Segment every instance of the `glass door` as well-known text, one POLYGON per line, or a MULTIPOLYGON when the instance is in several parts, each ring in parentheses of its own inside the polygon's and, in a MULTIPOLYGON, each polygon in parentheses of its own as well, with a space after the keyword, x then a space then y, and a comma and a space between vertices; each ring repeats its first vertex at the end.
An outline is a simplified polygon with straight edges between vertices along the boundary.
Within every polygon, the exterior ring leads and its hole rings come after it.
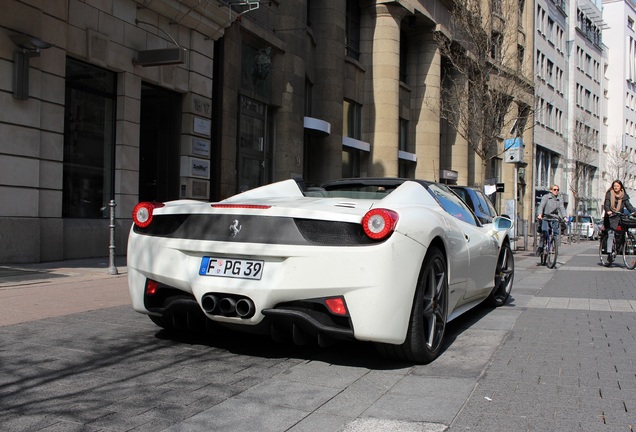
POLYGON ((268 163, 267 156, 267 106, 264 104, 240 95, 239 139, 238 154, 238 183, 239 193, 262 185, 267 182, 267 167, 268 163))

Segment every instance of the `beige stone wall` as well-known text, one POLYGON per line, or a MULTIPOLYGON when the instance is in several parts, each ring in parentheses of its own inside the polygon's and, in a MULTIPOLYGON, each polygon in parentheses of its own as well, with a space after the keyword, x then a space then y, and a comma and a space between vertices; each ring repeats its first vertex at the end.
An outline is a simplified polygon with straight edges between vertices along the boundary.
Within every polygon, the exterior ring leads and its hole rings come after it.
MULTIPOLYGON (((343 103, 345 99, 362 105, 362 140, 371 145, 362 171, 368 175, 393 176, 398 174, 399 116, 409 120, 412 152, 416 155, 415 177, 438 180, 441 168, 458 171, 458 184, 474 184, 484 177, 482 163, 434 112, 439 101, 442 60, 433 37, 436 31, 449 32, 448 15, 443 3, 416 0, 362 2, 360 60, 345 57, 345 0, 312 1, 311 27, 306 27, 304 0, 274 1, 222 29, 219 22, 226 21, 227 9, 213 7, 215 16, 205 16, 196 8, 186 15, 177 0, 30 1, 26 0, 0 0, 0 143, 0 238, 5 246, 0 252, 0 261, 46 261, 104 255, 108 253, 106 220, 65 220, 61 217, 64 144, 65 67, 67 55, 117 73, 117 96, 115 192, 117 223, 117 254, 124 254, 132 209, 138 197, 141 84, 145 82, 183 94, 180 147, 182 156, 188 154, 194 136, 194 117, 211 119, 215 107, 222 116, 211 138, 211 165, 219 169, 209 186, 212 195, 224 198, 237 192, 237 115, 241 83, 241 46, 245 39, 272 48, 272 91, 267 102, 272 116, 273 136, 268 174, 273 181, 303 174, 306 159, 312 161, 311 170, 317 183, 339 177, 342 173, 343 125, 343 103), (22 101, 12 97, 13 44, 8 35, 18 32, 30 33, 54 45, 30 60, 30 99, 22 101), (188 51, 187 64, 144 68, 132 64, 138 50, 174 46, 167 34, 188 51), (330 134, 313 136, 309 149, 305 143, 305 79, 313 84, 312 116, 330 123, 330 134), (407 30, 410 39, 407 83, 399 81, 400 30, 407 30), (213 100, 215 61, 222 62, 222 100, 213 100), (215 59, 215 42, 223 34, 223 59, 215 59)), ((532 71, 532 28, 525 29, 527 70, 532 71)), ((514 168, 504 163, 501 180, 507 184, 513 183, 514 168)), ((526 148, 526 184, 532 184, 530 144, 526 148)), ((522 197, 524 212, 530 211, 531 192, 522 197)), ((527 4, 524 23, 532 23, 532 8, 527 4)), ((513 188, 507 188, 501 199, 513 199, 513 188)), ((523 135, 527 144, 532 142, 531 131, 523 135)))
POLYGON ((116 252, 124 255, 132 208, 138 199, 139 143, 139 110, 142 80, 187 95, 183 107, 182 126, 184 139, 192 136, 193 115, 210 118, 210 110, 202 112, 196 98, 210 101, 212 81, 213 42, 200 33, 183 26, 170 24, 170 19, 150 9, 141 7, 134 1, 120 1, 108 0, 88 3, 78 0, 34 2, 15 0, 2 0, 0 7, 0 107, 0 200, 5 204, 0 207, 0 234, 3 244, 16 246, 0 250, 0 262, 45 261, 108 255, 108 220, 62 220, 62 186, 64 147, 65 66, 67 56, 115 71, 118 79, 117 96, 115 193, 117 224, 116 252), (17 33, 27 33, 54 45, 30 60, 29 98, 24 100, 13 99, 13 53, 17 48, 8 36, 17 33), (182 46, 188 49, 188 62, 184 65, 141 68, 132 63, 138 49, 173 47, 172 43, 159 28, 168 33, 182 46), (153 25, 136 24, 135 20, 147 21, 153 25))

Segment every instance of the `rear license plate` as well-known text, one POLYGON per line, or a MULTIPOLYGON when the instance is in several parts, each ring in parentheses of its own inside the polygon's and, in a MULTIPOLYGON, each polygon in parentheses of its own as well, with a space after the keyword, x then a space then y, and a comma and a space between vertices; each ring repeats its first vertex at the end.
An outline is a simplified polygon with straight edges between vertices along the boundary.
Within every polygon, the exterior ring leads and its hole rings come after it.
POLYGON ((201 263, 199 271, 199 275, 249 279, 260 280, 264 269, 264 261, 255 260, 232 259, 213 257, 203 257, 201 263))

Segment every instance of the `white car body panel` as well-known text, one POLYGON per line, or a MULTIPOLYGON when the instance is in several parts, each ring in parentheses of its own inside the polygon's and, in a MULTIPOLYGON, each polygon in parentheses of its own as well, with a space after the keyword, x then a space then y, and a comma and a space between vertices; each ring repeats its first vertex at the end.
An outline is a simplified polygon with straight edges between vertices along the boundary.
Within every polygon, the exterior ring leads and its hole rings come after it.
POLYGON ((247 210, 243 208, 213 208, 210 203, 187 200, 169 202, 154 211, 155 216, 175 214, 236 215, 238 221, 247 213, 265 217, 299 218, 358 223, 371 208, 379 207, 396 211, 399 216, 395 231, 387 240, 372 245, 356 246, 329 246, 247 243, 228 241, 172 238, 139 234, 131 227, 128 245, 128 282, 133 307, 138 312, 150 314, 144 304, 144 291, 147 278, 193 295, 199 305, 205 293, 218 292, 247 296, 255 303, 256 313, 248 319, 207 315, 213 321, 247 326, 259 324, 265 318, 261 311, 289 301, 343 295, 346 301, 355 337, 359 340, 398 344, 405 340, 419 273, 431 242, 440 241, 447 257, 449 290, 449 320, 481 301, 492 291, 496 259, 508 232, 497 232, 491 227, 477 227, 461 221, 446 213, 432 196, 418 183, 406 182, 382 199, 305 197, 294 180, 288 180, 245 192, 225 200, 221 204, 248 204, 271 205, 268 209, 247 210), (203 256, 264 260, 265 264, 261 280, 237 279, 213 276, 200 276, 198 272, 203 256))

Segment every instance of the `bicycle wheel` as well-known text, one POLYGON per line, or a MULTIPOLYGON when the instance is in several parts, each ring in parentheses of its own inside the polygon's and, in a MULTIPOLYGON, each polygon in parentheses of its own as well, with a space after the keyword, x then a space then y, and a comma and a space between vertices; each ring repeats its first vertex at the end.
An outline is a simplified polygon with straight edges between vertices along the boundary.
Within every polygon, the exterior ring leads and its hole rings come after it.
POLYGON ((628 269, 634 269, 636 266, 636 238, 630 233, 626 235, 623 247, 623 259, 625 264, 628 269))
POLYGON ((603 245, 605 245, 607 241, 607 234, 603 233, 600 238, 599 245, 598 253, 599 255, 599 261, 600 261, 602 265, 607 265, 606 261, 604 257, 603 249, 603 245))
POLYGON ((547 250, 546 264, 548 268, 555 268, 557 262, 558 252, 558 245, 555 238, 551 237, 549 240, 549 246, 547 250))

